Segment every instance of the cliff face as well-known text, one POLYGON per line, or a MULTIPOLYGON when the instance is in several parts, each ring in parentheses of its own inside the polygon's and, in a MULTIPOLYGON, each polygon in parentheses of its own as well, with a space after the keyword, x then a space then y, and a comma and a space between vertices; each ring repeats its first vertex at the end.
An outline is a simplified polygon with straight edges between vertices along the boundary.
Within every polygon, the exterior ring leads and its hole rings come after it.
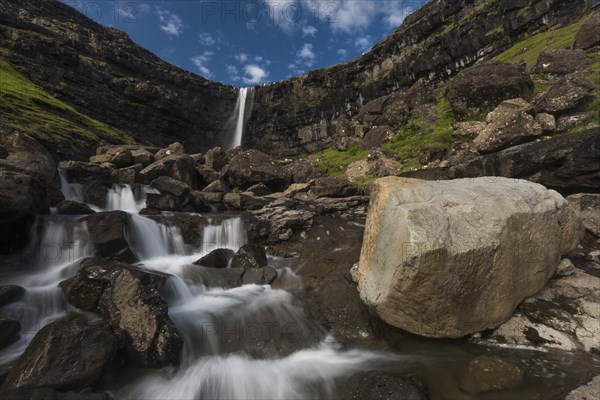
POLYGON ((236 89, 230 86, 214 83, 169 64, 132 42, 124 32, 102 26, 60 2, 52 0, 0 0, 0 55, 30 80, 61 100, 73 106, 80 112, 130 134, 139 142, 161 146, 176 141, 184 142, 190 149, 203 150, 224 142, 226 120, 233 110, 237 94, 236 89))
POLYGON ((385 113, 385 104, 390 102, 389 93, 406 95, 410 98, 430 96, 431 84, 443 81, 482 58, 488 58, 505 50, 513 44, 535 33, 568 23, 580 18, 587 6, 584 0, 434 0, 406 18, 402 26, 366 54, 352 62, 314 71, 299 77, 258 88, 255 93, 254 104, 245 135, 244 145, 280 155, 291 155, 315 151, 328 147, 344 131, 358 126, 366 134, 374 124, 361 118, 366 109, 380 109, 374 113, 385 113))
MULTIPOLYGON (((493 56, 533 33, 568 23, 582 16, 587 6, 584 0, 434 0, 407 18, 401 27, 366 54, 351 62, 322 69, 285 81, 259 87, 255 90, 253 106, 249 113, 243 145, 282 156, 313 152, 330 146, 351 130, 360 129, 364 135, 378 122, 364 114, 395 115, 396 120, 385 124, 395 128, 404 122, 401 117, 403 104, 430 95, 431 83, 439 83, 480 59, 493 56), (388 113, 387 108, 392 102, 399 108, 396 113, 388 113)), ((233 87, 212 82, 168 64, 131 41, 125 33, 99 25, 71 8, 55 0, 0 0, 0 57, 8 61, 21 73, 53 95, 75 107, 80 112, 131 135, 140 143, 162 145, 180 140, 189 151, 199 151, 225 143, 232 130, 227 121, 235 106, 237 90, 233 87)))

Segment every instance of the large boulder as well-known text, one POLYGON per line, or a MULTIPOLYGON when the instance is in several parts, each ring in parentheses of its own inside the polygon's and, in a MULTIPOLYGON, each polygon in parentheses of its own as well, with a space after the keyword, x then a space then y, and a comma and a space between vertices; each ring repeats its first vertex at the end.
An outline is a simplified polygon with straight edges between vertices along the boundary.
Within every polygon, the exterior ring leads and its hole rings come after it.
POLYGON ((244 268, 225 268, 221 269, 204 267, 195 265, 190 265, 183 268, 183 277, 197 284, 200 284, 210 288, 232 288, 239 287, 243 285, 253 284, 258 285, 269 285, 274 282, 278 275, 278 271, 271 267, 253 268, 248 269, 244 268))
POLYGON ((68 215, 87 215, 95 213, 88 205, 74 201, 68 200, 64 200, 57 204, 56 209, 57 214, 68 215))
POLYGON ((120 211, 111 211, 92 214, 84 218, 87 224, 91 244, 93 245, 97 255, 113 260, 117 260, 127 262, 133 262, 137 261, 137 257, 131 248, 127 237, 131 221, 129 216, 126 212, 120 211))
POLYGON ((145 183, 149 183, 161 176, 166 176, 186 183, 190 188, 195 189, 198 187, 198 182, 196 168, 196 162, 191 156, 185 155, 178 155, 172 154, 159 159, 145 168, 139 172, 140 179, 145 183))
POLYGON ((575 47, 582 49, 590 49, 597 46, 600 46, 600 13, 594 13, 591 17, 580 29, 577 33, 575 37, 575 47))
POLYGON ((536 64, 533 68, 533 72, 547 74, 555 76, 562 76, 582 69, 592 64, 592 60, 586 56, 585 51, 578 49, 574 50, 570 49, 549 49, 541 52, 539 56, 536 64))
POLYGON ((386 142, 390 139, 395 136, 395 132, 393 128, 389 126, 385 125, 374 126, 374 127, 370 129, 360 143, 360 148, 367 150, 380 147, 386 142))
POLYGON ((306 183, 313 179, 326 175, 326 171, 317 164, 311 161, 307 160, 297 160, 285 166, 286 169, 291 176, 293 183, 306 183))
POLYGON ((314 199, 317 199, 325 197, 334 198, 340 198, 358 195, 360 189, 344 178, 330 177, 324 177, 322 178, 318 178, 312 181, 312 185, 309 191, 309 195, 314 199))
POLYGON ((503 101, 514 98, 522 98, 529 101, 533 94, 534 82, 522 66, 508 64, 493 60, 478 63, 460 72, 452 79, 448 87, 447 96, 458 119, 466 119, 467 116, 478 113, 490 111, 503 101))
POLYGON ((491 112, 487 116, 486 120, 488 123, 478 136, 474 140, 475 148, 481 153, 488 153, 493 152, 529 141, 533 140, 542 135, 543 131, 542 127, 536 122, 531 114, 532 108, 531 104, 522 99, 512 99, 503 102, 491 112))
POLYGON ((231 268, 259 268, 266 267, 268 264, 266 253, 264 247, 258 244, 248 243, 241 247, 235 254, 231 262, 231 268))
POLYGON ((111 361, 117 349, 117 341, 105 323, 91 323, 86 317, 79 315, 70 315, 47 325, 37 333, 23 354, 13 366, 5 382, 5 387, 9 389, 24 388, 37 388, 42 387, 63 390, 80 390, 95 384, 100 378, 105 368, 111 361))
POLYGON ((183 343, 180 334, 168 316, 168 309, 165 301, 159 294, 157 289, 168 279, 164 275, 146 272, 127 264, 107 261, 100 258, 90 258, 82 261, 78 275, 61 283, 60 285, 69 303, 83 310, 101 313, 125 347, 129 361, 141 367, 155 368, 178 363, 183 343))
POLYGON ((505 178, 480 178, 449 181, 425 181, 412 179, 388 177, 376 181, 371 200, 357 276, 361 298, 387 323, 419 335, 454 338, 496 327, 508 320, 521 301, 541 290, 556 270, 562 256, 577 246, 582 235, 581 221, 562 196, 535 183, 505 178))
POLYGON ((372 149, 367 158, 355 162, 349 165, 345 173, 346 178, 351 181, 362 178, 369 177, 381 177, 398 174, 402 166, 398 161, 388 157, 379 150, 377 149, 372 149))
POLYGON ((231 187, 237 187, 245 190, 251 186, 262 182, 272 190, 277 192, 282 190, 289 185, 291 178, 290 173, 273 158, 271 156, 254 149, 239 152, 233 157, 223 171, 227 182, 231 187))
POLYGON ((118 168, 122 168, 130 166, 133 162, 133 157, 131 151, 125 147, 117 146, 109 146, 111 147, 101 148, 97 149, 97 153, 99 152, 101 153, 90 157, 90 162, 93 163, 100 164, 109 163, 113 165, 118 168))
POLYGON ((10 319, 0 318, 0 350, 15 342, 19 338, 19 334, 21 330, 21 325, 18 321, 10 319))
POLYGON ((156 160, 160 160, 166 157, 174 155, 180 156, 185 154, 185 150, 183 145, 180 142, 176 142, 171 144, 165 148, 158 150, 155 154, 155 158, 156 160))
POLYGON ((235 253, 234 251, 229 249, 220 248, 212 251, 195 262, 194 264, 203 266, 209 268, 228 268, 229 262, 233 257, 235 253))
POLYGON ((4 285, 0 287, 0 307, 10 303, 18 300, 24 295, 25 291, 23 287, 15 285, 4 285))
POLYGON ((205 165, 212 168, 216 171, 220 171, 227 165, 228 161, 228 157, 226 152, 220 147, 216 147, 211 149, 206 153, 205 158, 205 165))
POLYGON ((562 78, 547 91, 536 97, 532 102, 536 113, 544 112, 552 114, 561 114, 573 109, 584 103, 592 97, 591 92, 595 88, 595 84, 579 74, 573 73, 562 78))
POLYGON ((30 229, 37 215, 48 213, 47 191, 43 184, 36 178, 30 175, 23 173, 0 168, 0 251, 11 251, 15 246, 19 247, 23 245, 28 241, 30 229))
POLYGON ((162 193, 171 195, 180 201, 182 201, 186 198, 190 191, 190 187, 183 182, 166 176, 162 176, 153 180, 150 185, 152 188, 156 189, 162 193))

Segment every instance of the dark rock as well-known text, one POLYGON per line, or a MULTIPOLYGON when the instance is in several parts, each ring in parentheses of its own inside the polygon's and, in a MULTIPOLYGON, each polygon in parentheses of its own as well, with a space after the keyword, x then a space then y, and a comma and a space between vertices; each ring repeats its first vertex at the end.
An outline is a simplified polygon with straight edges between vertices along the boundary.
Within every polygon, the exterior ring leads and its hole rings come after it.
POLYGON ((225 193, 221 192, 211 192, 199 191, 195 191, 191 193, 192 202, 195 199, 203 204, 217 204, 222 203, 223 199, 225 193))
POLYGON ((85 195, 84 202, 99 205, 103 205, 105 201, 107 192, 112 185, 112 178, 110 170, 99 165, 91 163, 87 163, 75 161, 62 161, 60 166, 67 180, 71 183, 76 183, 81 184, 85 195))
POLYGON ((590 92, 596 87, 593 83, 577 74, 572 74, 566 76, 560 80, 547 91, 537 96, 533 101, 534 108, 537 113, 544 112, 552 114, 559 114, 572 109, 583 103, 591 97, 590 92))
POLYGON ((267 267, 256 269, 232 268, 215 269, 192 265, 185 268, 183 272, 183 277, 190 280, 195 283, 203 285, 210 288, 216 287, 223 288, 235 288, 246 284, 267 285, 273 283, 277 276, 277 271, 271 267, 267 267))
POLYGON ((230 189, 223 180, 219 179, 214 181, 203 189, 202 191, 204 192, 219 193, 228 193, 232 191, 230 189))
POLYGON ((148 183, 161 176, 166 176, 186 183, 190 188, 195 189, 198 187, 198 183, 195 160, 191 157, 187 155, 169 155, 145 167, 139 174, 144 181, 148 183))
POLYGON ((288 172, 291 176, 293 183, 306 183, 313 179, 327 175, 326 172, 320 166, 313 162, 309 161, 302 160, 298 160, 293 162, 285 167, 288 172))
POLYGON ((270 156, 257 150, 251 149, 239 153, 232 158, 227 166, 223 169, 225 179, 231 187, 238 187, 242 189, 246 189, 251 186, 259 183, 263 183, 274 191, 279 191, 284 189, 290 183, 291 179, 290 173, 273 158, 270 156))
POLYGON ((261 197, 256 197, 249 193, 226 193, 223 197, 223 201, 226 205, 235 209, 242 210, 257 210, 261 208, 269 202, 261 197))
POLYGON ((0 350, 15 342, 19 338, 19 334, 21 330, 21 325, 17 320, 6 319, 0 318, 0 350))
POLYGON ((205 245, 203 242, 203 234, 205 226, 209 225, 209 221, 203 216, 196 214, 174 212, 172 213, 162 213, 155 215, 148 215, 147 217, 166 226, 176 226, 180 231, 183 237, 184 243, 188 244, 194 248, 200 248, 205 245))
POLYGON ((419 151, 418 161, 423 165, 426 165, 430 163, 442 160, 446 155, 448 151, 447 147, 435 146, 425 147, 420 150, 419 151))
POLYGON ((428 400, 427 391, 423 383, 415 376, 411 374, 400 375, 395 375, 383 372, 372 371, 353 376, 351 381, 341 397, 346 399, 359 400, 381 399, 394 400, 428 400))
POLYGON ((154 155, 149 151, 143 148, 138 148, 140 149, 133 150, 131 151, 132 159, 134 164, 141 164, 145 167, 149 165, 155 161, 154 155))
POLYGON ((202 266, 209 268, 227 268, 230 260, 235 254, 233 250, 227 249, 217 249, 212 251, 208 254, 196 261, 194 264, 202 266))
POLYGON ((360 146, 363 149, 368 150, 373 148, 377 148, 381 147, 384 143, 393 137, 395 133, 390 126, 384 125, 376 126, 369 130, 365 136, 361 141, 360 146))
POLYGON ((212 168, 216 171, 221 171, 227 164, 229 160, 226 152, 220 147, 216 147, 211 149, 206 153, 205 158, 205 165, 212 168))
POLYGON ((48 212, 47 192, 46 189, 38 179, 33 176, 0 168, 0 252, 5 251, 10 251, 14 247, 22 247, 28 240, 29 232, 30 228, 38 214, 44 214, 48 212))
POLYGON ((496 151, 532 140, 542 135, 543 131, 540 125, 535 122, 533 116, 528 113, 533 109, 531 105, 523 99, 512 99, 503 102, 491 112, 487 116, 486 120, 488 123, 478 136, 473 141, 476 149, 481 153, 488 153, 496 151))
POLYGON ((7 400, 26 400, 24 399, 33 400, 112 400, 112 397, 107 393, 70 392, 61 392, 46 388, 21 388, 23 389, 10 390, 0 389, 0 398, 7 400))
POLYGON ((556 121, 555 117, 550 114, 544 113, 539 113, 535 115, 535 122, 540 126, 544 133, 551 133, 556 131, 556 121))
POLYGON ((265 250, 263 246, 256 244, 249 243, 241 247, 235 254, 231 262, 231 268, 259 268, 266 267, 268 263, 265 250))
POLYGON ((178 363, 183 343, 179 333, 170 319, 166 303, 156 289, 166 280, 166 276, 141 270, 128 264, 107 261, 99 258, 91 258, 82 261, 80 271, 77 276, 61 283, 61 287, 70 303, 85 310, 100 312, 125 346, 129 361, 138 366, 151 368, 155 368, 178 363))
POLYGON ((211 204, 210 200, 210 196, 206 197, 205 195, 212 193, 205 193, 197 191, 194 191, 189 194, 188 202, 185 208, 185 211, 189 211, 193 212, 202 213, 214 211, 209 204, 211 204))
POLYGON ((144 164, 138 163, 126 168, 115 169, 111 171, 111 175, 115 183, 127 184, 132 185, 140 181, 138 174, 144 167, 144 164))
POLYGON ((268 226, 268 233, 272 242, 274 239, 279 240, 279 235, 283 234, 289 230, 296 231, 307 229, 312 226, 314 214, 310 211, 304 210, 294 210, 284 206, 269 205, 261 210, 255 212, 256 217, 267 226, 260 226, 263 229, 268 226))
POLYGON ((248 191, 256 196, 266 196, 270 194, 272 194, 272 192, 267 186, 262 183, 257 183, 259 184, 254 185, 247 189, 247 193, 248 191))
POLYGON ((51 186, 58 185, 59 181, 57 171, 58 164, 49 152, 34 138, 11 127, 0 122, 0 143, 6 152, 6 156, 1 158, 14 165, 20 168, 26 173, 51 186))
POLYGON ((174 196, 170 194, 164 194, 148 193, 146 196, 146 204, 148 208, 157 210, 166 211, 183 211, 183 207, 179 199, 174 196))
POLYGON ((133 158, 130 150, 124 147, 116 146, 111 146, 101 150, 101 154, 90 157, 90 163, 102 164, 107 163, 113 164, 117 168, 124 168, 129 166, 133 163, 133 158))
POLYGON ((126 212, 120 211, 110 211, 91 214, 85 218, 90 236, 90 240, 96 250, 96 254, 111 260, 117 260, 127 262, 136 262, 137 258, 130 246, 127 237, 130 221, 130 217, 126 212))
POLYGON ((117 348, 117 341, 105 324, 94 324, 89 322, 86 317, 79 315, 70 315, 47 325, 37 333, 23 354, 14 365, 5 382, 5 387, 9 389, 22 388, 37 388, 42 387, 63 390, 78 390, 95 384, 100 378, 105 368, 111 361, 117 348))
POLYGON ((269 285, 273 283, 278 276, 278 272, 274 268, 268 267, 262 267, 260 268, 250 268, 246 269, 241 278, 243 285, 251 284, 262 285, 269 285))
POLYGON ((327 197, 336 198, 353 196, 359 194, 359 189, 346 179, 333 177, 316 178, 308 194, 313 198, 316 199, 323 197, 327 197))
POLYGON ((160 160, 168 156, 177 155, 175 156, 180 156, 185 154, 185 150, 183 145, 178 142, 176 142, 171 144, 165 148, 157 151, 154 156, 156 160, 160 160))
POLYGON ((531 99, 534 85, 532 80, 523 67, 491 60, 476 64, 458 73, 451 81, 448 87, 447 95, 457 118, 465 120, 469 115, 489 111, 505 100, 516 98, 531 99))
POLYGON ((574 50, 568 49, 549 49, 541 52, 538 58, 537 64, 531 69, 536 73, 542 73, 557 76, 563 76, 580 70, 592 64, 592 60, 588 58, 585 52, 579 49, 574 50))
POLYGON ((4 285, 0 287, 0 307, 10 303, 16 301, 25 293, 25 289, 23 287, 15 285, 4 285))
POLYGON ((577 33, 575 37, 575 47, 582 49, 590 49, 597 46, 600 46, 600 14, 594 13, 590 18, 580 29, 577 33))
POLYGON ((57 214, 72 215, 87 215, 95 213, 88 205, 68 200, 64 200, 57 204, 56 208, 57 210, 57 214))
POLYGON ((174 196, 177 200, 182 201, 186 198, 190 191, 190 187, 185 183, 166 176, 162 176, 155 179, 151 182, 151 187, 158 190, 162 193, 167 194, 174 196))
POLYGON ((481 133, 486 126, 486 122, 474 121, 467 121, 463 122, 458 122, 453 125, 453 132, 452 136, 455 138, 466 138, 473 139, 481 133))
POLYGON ((196 168, 200 181, 200 186, 203 187, 208 185, 215 181, 221 180, 222 175, 214 170, 213 168, 205 165, 200 165, 196 168))
POLYGON ((557 123, 556 130, 560 132, 565 131, 585 123, 591 120, 596 116, 597 112, 595 111, 589 111, 585 112, 581 112, 560 116, 557 123))

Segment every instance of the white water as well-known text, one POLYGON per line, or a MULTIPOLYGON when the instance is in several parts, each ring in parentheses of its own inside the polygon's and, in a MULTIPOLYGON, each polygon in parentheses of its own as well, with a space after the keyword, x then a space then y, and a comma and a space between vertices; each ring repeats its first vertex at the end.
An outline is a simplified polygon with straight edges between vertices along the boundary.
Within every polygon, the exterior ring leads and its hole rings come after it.
POLYGON ((254 88, 239 88, 238 98, 234 109, 235 123, 235 128, 233 138, 229 144, 228 149, 233 149, 239 146, 241 146, 243 137, 244 128, 246 111, 248 101, 249 99, 251 104, 254 92, 254 88))
MULTIPOLYGON (((165 226, 137 214, 142 204, 130 187, 122 186, 111 191, 107 199, 107 209, 120 207, 131 214, 127 238, 142 267, 171 274, 163 293, 169 305, 169 314, 184 339, 180 366, 176 371, 169 369, 147 374, 114 391, 117 398, 132 399, 197 399, 310 398, 335 396, 335 381, 361 371, 381 367, 382 363, 390 361, 390 357, 381 353, 358 350, 343 351, 307 314, 293 294, 265 285, 246 285, 230 289, 208 288, 183 279, 183 272, 192 263, 216 248, 238 249, 248 241, 242 218, 231 218, 204 227, 203 242, 198 248, 187 251, 179 229, 165 226)), ((0 352, 0 365, 18 358, 39 328, 64 315, 70 308, 57 285, 63 280, 77 273, 78 260, 94 254, 94 248, 85 245, 89 242, 87 227, 77 216, 52 215, 44 225, 39 237, 33 237, 31 247, 37 258, 35 270, 2 277, 2 282, 22 285, 27 291, 22 300, 3 307, 2 313, 21 322, 24 328, 21 340, 0 352)), ((85 196, 78 185, 63 180, 62 191, 78 202, 85 196)))

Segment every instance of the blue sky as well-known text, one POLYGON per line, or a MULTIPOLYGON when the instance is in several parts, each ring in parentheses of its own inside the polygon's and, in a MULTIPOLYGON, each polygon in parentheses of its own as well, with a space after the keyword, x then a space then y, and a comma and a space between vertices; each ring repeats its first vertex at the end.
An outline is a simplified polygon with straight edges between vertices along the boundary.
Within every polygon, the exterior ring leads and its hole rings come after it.
POLYGON ((133 40, 168 62, 210 79, 238 86, 252 86, 281 80, 304 73, 316 68, 329 66, 356 58, 399 26, 405 17, 421 6, 426 1, 381 0, 132 0, 61 0, 100 23, 126 31, 133 40))

